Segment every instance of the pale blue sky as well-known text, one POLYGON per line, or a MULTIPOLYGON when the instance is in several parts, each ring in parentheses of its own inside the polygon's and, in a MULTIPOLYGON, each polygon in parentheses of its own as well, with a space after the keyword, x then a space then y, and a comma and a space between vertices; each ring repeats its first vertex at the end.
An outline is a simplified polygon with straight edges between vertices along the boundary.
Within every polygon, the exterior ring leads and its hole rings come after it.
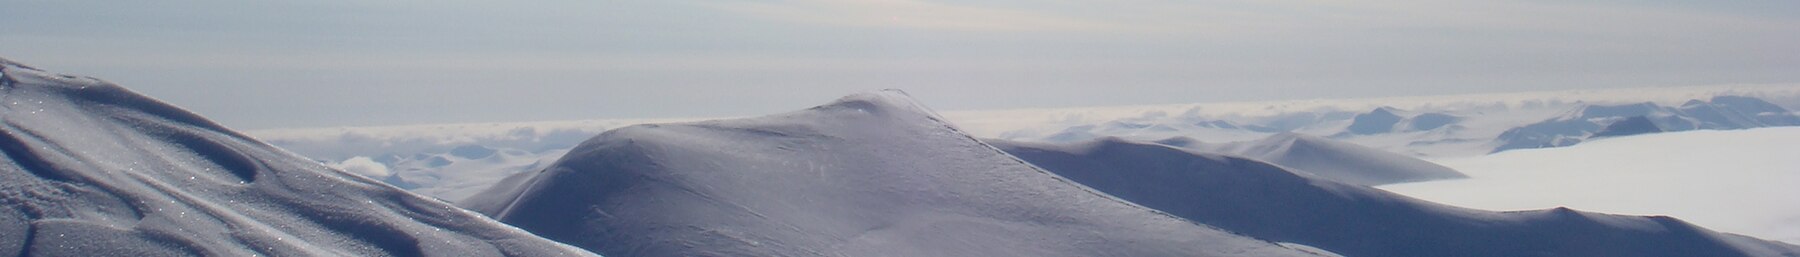
POLYGON ((855 91, 900 87, 940 110, 1388 96, 1557 89, 1800 82, 1800 1, 1284 1, 923 1, 919 0, 619 1, 158 1, 0 0, 0 56, 59 72, 100 77, 194 110, 235 128, 259 128, 503 121, 755 115, 803 108, 855 91))

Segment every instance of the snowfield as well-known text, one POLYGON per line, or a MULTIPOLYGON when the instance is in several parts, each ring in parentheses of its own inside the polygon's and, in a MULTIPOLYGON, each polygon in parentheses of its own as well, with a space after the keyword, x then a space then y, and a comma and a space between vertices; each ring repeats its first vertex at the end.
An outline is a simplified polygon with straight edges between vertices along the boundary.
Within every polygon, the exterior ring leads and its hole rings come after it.
POLYGON ((1433 160, 1472 176, 1467 179, 1388 185, 1381 188, 1419 198, 1458 206, 1494 210, 1525 210, 1564 206, 1578 209, 1621 214, 1674 216, 1713 229, 1800 244, 1800 195, 1800 127, 1771 127, 1741 130, 1675 132, 1603 139, 1568 147, 1508 151, 1486 156, 1433 160))

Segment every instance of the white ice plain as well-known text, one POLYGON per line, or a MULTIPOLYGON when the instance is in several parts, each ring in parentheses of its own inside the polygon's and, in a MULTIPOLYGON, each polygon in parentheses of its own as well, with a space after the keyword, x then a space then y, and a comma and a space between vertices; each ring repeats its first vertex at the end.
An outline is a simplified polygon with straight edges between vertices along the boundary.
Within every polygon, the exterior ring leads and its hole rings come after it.
POLYGON ((1673 216, 1714 230, 1800 244, 1800 169, 1800 127, 1772 127, 1742 130, 1674 132, 1604 139, 1563 148, 1515 150, 1485 156, 1432 160, 1470 175, 1470 179, 1448 180, 1381 186, 1386 190, 1445 204, 1491 210, 1522 210, 1551 208, 1561 206, 1590 211, 1621 214, 1673 216))

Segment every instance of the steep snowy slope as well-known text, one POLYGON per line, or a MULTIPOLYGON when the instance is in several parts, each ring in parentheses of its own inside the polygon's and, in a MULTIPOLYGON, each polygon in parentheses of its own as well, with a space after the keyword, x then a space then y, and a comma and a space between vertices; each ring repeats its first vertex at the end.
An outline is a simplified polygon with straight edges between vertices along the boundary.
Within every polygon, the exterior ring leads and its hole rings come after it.
POLYGON ((808 110, 758 118, 626 127, 606 132, 582 144, 546 170, 516 176, 460 204, 541 235, 611 256, 1294 256, 1306 253, 1206 227, 1106 196, 1035 168, 966 135, 895 90, 854 95, 808 110))
POLYGON ((1182 217, 1260 238, 1301 243, 1349 256, 1789 256, 1800 254, 1800 247, 1715 232, 1669 217, 1637 217, 1588 213, 1561 208, 1549 210, 1499 213, 1458 208, 1425 202, 1371 188, 1344 184, 1293 173, 1276 166, 1243 158, 1196 153, 1163 145, 1108 139, 1069 145, 1022 143, 995 143, 999 148, 1040 167, 1109 194, 1182 217))
POLYGON ((1260 140, 1224 143, 1206 143, 1184 137, 1161 140, 1157 143, 1203 152, 1247 157, 1342 182, 1360 185, 1376 185, 1468 177, 1452 169, 1416 158, 1329 139, 1294 133, 1279 133, 1260 140))
POLYGON ((0 158, 0 235, 0 255, 7 256, 420 256, 584 256, 592 254, 538 237, 450 205, 326 167, 238 134, 192 113, 96 79, 56 75, 0 59, 0 149, 7 158, 0 158))

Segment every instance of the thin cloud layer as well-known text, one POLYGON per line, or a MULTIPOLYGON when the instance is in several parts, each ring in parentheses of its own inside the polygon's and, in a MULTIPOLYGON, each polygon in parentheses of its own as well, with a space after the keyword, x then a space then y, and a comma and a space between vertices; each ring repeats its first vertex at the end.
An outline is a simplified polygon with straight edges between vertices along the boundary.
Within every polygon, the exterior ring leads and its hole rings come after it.
POLYGON ((879 88, 904 88, 943 109, 1050 107, 1391 96, 1577 89, 1734 84, 1800 83, 1800 47, 1800 15, 1797 2, 1649 3, 1615 1, 1075 1, 783 0, 743 2, 688 1, 408 2, 315 1, 301 2, 210 2, 17 1, 0 12, 0 53, 48 68, 105 77, 188 107, 240 128, 261 128, 471 122, 751 115, 795 108, 794 103, 879 88))

